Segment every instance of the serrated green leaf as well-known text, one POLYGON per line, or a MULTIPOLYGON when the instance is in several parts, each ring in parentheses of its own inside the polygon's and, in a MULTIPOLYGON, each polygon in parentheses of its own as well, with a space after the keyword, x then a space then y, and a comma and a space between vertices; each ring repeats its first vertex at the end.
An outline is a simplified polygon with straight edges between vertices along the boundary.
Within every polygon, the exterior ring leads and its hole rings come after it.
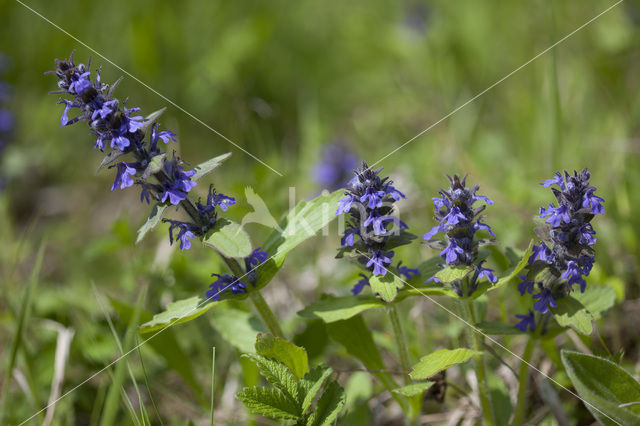
POLYGON ((248 312, 222 305, 219 309, 215 309, 210 316, 210 323, 222 336, 226 340, 242 353, 249 353, 254 351, 254 344, 259 333, 268 331, 262 321, 257 318, 248 312))
POLYGON ((210 173, 215 169, 221 165, 223 161, 224 161, 233 154, 230 152, 218 156, 208 160, 195 166, 192 170, 196 172, 191 178, 191 180, 196 182, 206 175, 210 173))
POLYGON ((305 349, 294 344, 286 340, 267 333, 259 333, 255 342, 255 349, 258 355, 275 360, 286 365, 294 376, 299 380, 309 371, 307 354, 305 349))
POLYGON ((136 244, 140 242, 146 235, 150 231, 158 225, 161 221, 163 214, 167 207, 167 205, 157 203, 152 206, 148 217, 144 224, 137 230, 138 234, 136 244))
POLYGON ((187 322, 198 317, 213 307, 222 302, 211 301, 203 304, 205 299, 199 296, 193 297, 173 302, 168 305, 165 311, 154 315, 152 320, 140 326, 139 333, 147 333, 177 324, 187 322))
POLYGON ((377 298, 368 296, 364 296, 356 297, 352 296, 338 297, 329 296, 311 304, 297 313, 304 318, 317 318, 329 323, 350 318, 368 309, 373 309, 385 306, 384 302, 377 298))
POLYGON ((443 349, 422 357, 418 363, 412 367, 413 369, 410 375, 413 379, 427 379, 439 372, 448 368, 453 365, 463 363, 467 361, 473 356, 482 353, 470 349, 460 348, 452 350, 443 349))
POLYGON ((464 278, 475 269, 472 266, 460 265, 458 266, 448 266, 436 273, 435 276, 442 284, 450 283, 464 278))
POLYGON ((424 381, 426 382, 413 383, 396 389, 392 391, 408 397, 416 396, 425 391, 432 386, 436 382, 424 381))
POLYGON ((320 389, 328 377, 330 377, 333 371, 331 368, 322 366, 317 366, 310 371, 300 380, 299 385, 301 388, 304 399, 302 405, 302 413, 304 414, 308 410, 320 389))
POLYGON ((261 375, 271 384, 278 389, 294 403, 299 408, 302 404, 302 399, 296 378, 285 364, 272 360, 260 355, 254 354, 247 354, 243 356, 250 358, 256 365, 260 371, 261 375))
POLYGON ((252 251, 252 246, 248 235, 240 225, 225 218, 219 218, 212 229, 206 235, 203 240, 203 244, 213 248, 226 257, 237 258, 243 258, 250 255, 252 251))
POLYGON ((296 205, 279 225, 280 230, 274 230, 261 249, 269 253, 270 259, 264 263, 256 270, 257 276, 255 289, 260 289, 268 284, 282 266, 288 253, 304 241, 314 235, 334 219, 339 200, 343 195, 343 191, 336 191, 332 193, 324 193, 308 202, 302 201, 296 205))
POLYGON ((551 309, 551 310, 558 324, 564 327, 570 327, 583 334, 590 335, 593 330, 593 324, 592 326, 593 317, 588 311, 585 306, 571 295, 556 299, 557 307, 551 309))
POLYGON ((561 350, 561 356, 562 360, 571 381, 585 405, 598 421, 605 425, 623 424, 628 425, 640 425, 640 405, 621 407, 619 405, 640 401, 640 383, 624 370, 609 360, 599 357, 565 350, 561 350))
POLYGON ((392 302, 396 298, 399 288, 403 287, 404 283, 400 280, 398 276, 389 272, 383 276, 372 276, 369 281, 372 291, 380 296, 385 302, 392 302))
POLYGON ((153 157, 144 171, 141 177, 144 181, 150 176, 162 170, 164 166, 165 158, 166 160, 166 153, 162 153, 153 157))
POLYGON ((297 406, 288 398, 276 389, 257 387, 245 388, 235 395, 247 408, 252 414, 259 414, 272 419, 277 420, 284 419, 297 420, 301 417, 297 406))
POLYGON ((505 323, 501 322, 481 322, 476 326, 484 333, 490 335, 512 335, 523 334, 525 333, 518 329, 512 324, 505 323))
POLYGON ((331 426, 338 416, 345 403, 345 395, 344 390, 336 381, 332 381, 328 385, 319 399, 314 411, 308 419, 307 424, 309 426, 331 426))

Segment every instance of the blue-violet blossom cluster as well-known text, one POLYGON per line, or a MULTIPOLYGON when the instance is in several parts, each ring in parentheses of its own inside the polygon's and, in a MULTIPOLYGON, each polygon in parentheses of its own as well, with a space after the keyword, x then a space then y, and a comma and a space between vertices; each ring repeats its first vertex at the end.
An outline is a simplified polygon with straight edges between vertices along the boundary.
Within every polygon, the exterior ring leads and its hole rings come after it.
POLYGON ((314 179, 318 185, 331 191, 343 188, 348 181, 351 175, 358 164, 357 157, 343 145, 338 143, 334 143, 325 147, 321 158, 315 166, 314 171, 314 179))
MULTIPOLYGON (((547 208, 541 207, 539 217, 544 220, 547 231, 544 240, 533 246, 533 253, 528 260, 528 274, 520 276, 521 281, 518 285, 518 290, 523 297, 526 293, 531 294, 535 291, 533 309, 543 315, 549 312, 550 308, 558 306, 555 300, 571 292, 575 283, 583 293, 587 285, 584 277, 588 276, 594 263, 594 250, 592 246, 596 243, 595 232, 590 222, 596 215, 604 213, 603 199, 595 195, 596 188, 589 184, 590 174, 586 168, 580 172, 575 171, 571 176, 566 170, 563 174, 556 172, 554 177, 540 184, 545 187, 551 187, 558 205, 550 204, 547 208)), ((527 316, 517 315, 522 321, 515 326, 525 332, 527 328, 535 331, 534 311, 530 311, 527 316)))
POLYGON ((252 284, 255 284, 256 275, 255 270, 259 264, 265 262, 268 258, 268 253, 257 248, 249 256, 244 259, 245 268, 246 272, 244 276, 240 277, 228 274, 211 274, 218 279, 210 284, 209 290, 205 293, 207 298, 216 301, 228 290, 235 295, 242 294, 247 292, 247 285, 246 281, 252 284))
MULTIPOLYGON (((408 229, 407 225, 394 215, 394 202, 406 197, 403 193, 396 189, 387 177, 382 178, 378 175, 382 169, 373 170, 363 161, 362 167, 354 171, 355 177, 350 180, 347 186, 344 198, 340 200, 336 215, 348 212, 347 226, 341 239, 342 248, 354 248, 358 254, 357 258, 375 276, 383 276, 387 273, 387 269, 392 262, 394 252, 389 249, 388 244, 390 236, 404 229, 408 229)), ((403 266, 399 262, 397 272, 409 278, 418 274, 418 270, 403 266)), ((362 274, 363 279, 358 282, 351 291, 355 295, 360 293, 369 280, 366 275, 362 274)))
MULTIPOLYGON (((476 186, 471 189, 466 187, 466 176, 461 179, 457 174, 452 177, 447 175, 450 182, 450 188, 448 192, 443 189, 439 191, 441 197, 433 197, 435 218, 440 223, 423 235, 423 239, 429 241, 439 232, 444 232, 448 238, 440 255, 447 265, 452 266, 464 265, 471 266, 477 261, 479 241, 474 238, 477 230, 486 230, 491 236, 496 237, 488 225, 481 222, 482 217, 480 213, 486 208, 486 204, 492 205, 493 201, 486 197, 476 194, 480 186, 476 186), (478 207, 474 207, 475 202, 482 202, 487 203, 478 207)), ((468 296, 476 289, 478 280, 484 277, 491 282, 496 282, 497 278, 491 269, 482 267, 483 260, 475 265, 475 271, 469 283, 468 296)), ((460 283, 455 282, 451 284, 458 294, 462 295, 460 283)), ((437 281, 437 277, 430 279, 437 281)))

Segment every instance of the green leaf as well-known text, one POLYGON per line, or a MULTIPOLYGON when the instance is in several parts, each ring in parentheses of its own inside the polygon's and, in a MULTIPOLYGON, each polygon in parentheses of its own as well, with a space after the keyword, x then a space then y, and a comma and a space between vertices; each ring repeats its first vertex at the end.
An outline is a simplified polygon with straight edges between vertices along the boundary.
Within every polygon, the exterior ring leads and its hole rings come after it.
POLYGON ((524 334, 521 330, 517 329, 513 324, 511 324, 500 322, 482 322, 477 324, 477 328, 481 330, 484 333, 490 335, 513 335, 524 334))
POLYGON ((271 384, 278 389, 294 403, 298 407, 302 405, 302 400, 300 390, 297 383, 297 380, 286 365, 277 361, 272 360, 260 355, 254 354, 247 354, 243 356, 250 358, 256 365, 260 371, 260 374, 271 384))
POLYGON ((144 126, 141 128, 145 131, 152 124, 165 112, 166 108, 167 107, 165 107, 153 112, 144 118, 144 126))
POLYGON ((373 309, 385 306, 385 303, 376 297, 364 296, 358 297, 350 296, 340 297, 328 296, 306 307, 297 314, 305 318, 317 318, 329 323, 350 318, 368 309, 373 309))
POLYGON ((360 360, 366 368, 373 370, 384 369, 385 367, 379 352, 373 340, 370 329, 366 326, 361 316, 356 316, 349 319, 334 322, 327 324, 327 329, 331 338, 344 346, 348 353, 360 360))
POLYGON ((171 303, 167 306, 166 310, 158 314, 154 315, 152 320, 147 322, 140 326, 139 333, 147 333, 177 324, 187 322, 198 317, 203 314, 214 306, 221 302, 212 301, 202 304, 206 300, 198 295, 190 298, 177 301, 171 303))
POLYGON ((595 320, 600 319, 603 313, 614 305, 616 298, 615 290, 609 286, 601 285, 589 285, 583 294, 577 291, 572 292, 571 296, 580 302, 591 314, 595 320))
POLYGON ((119 150, 113 150, 107 154, 103 159, 101 163, 96 171, 96 174, 103 167, 110 164, 118 158, 126 153, 119 150))
POLYGON ((474 299, 480 296, 486 292, 495 290, 511 282, 514 278, 518 277, 520 273, 528 264, 528 260, 533 251, 534 240, 531 240, 529 246, 522 255, 517 264, 508 269, 503 277, 499 278, 495 284, 488 282, 482 282, 474 292, 472 298, 474 299))
POLYGON ((338 416, 345 403, 345 396, 344 389, 335 381, 331 381, 319 399, 315 409, 311 416, 309 416, 307 423, 308 426, 331 426, 338 416))
POLYGON ((245 388, 236 394, 237 398, 244 404, 251 413, 255 414, 259 414, 275 420, 284 419, 297 420, 301 417, 298 407, 288 398, 276 389, 257 387, 245 388))
POLYGON ((396 297, 399 288, 403 287, 404 284, 396 274, 388 273, 383 276, 372 276, 369 281, 373 292, 379 294, 382 299, 387 302, 392 302, 396 297))
POLYGON ((213 158, 206 161, 195 166, 193 170, 197 172, 191 177, 191 181, 197 181, 214 170, 215 169, 222 164, 223 161, 230 157, 232 153, 230 152, 213 158))
POLYGON ((585 405, 598 421, 605 425, 621 424, 628 425, 640 425, 640 405, 635 405, 623 407, 619 405, 640 401, 640 383, 634 379, 631 375, 614 363, 603 358, 571 351, 561 350, 561 357, 569 378, 585 405))
POLYGON ((266 332, 267 330, 262 321, 257 318, 250 313, 239 309, 229 307, 225 304, 219 309, 215 309, 210 316, 210 323, 222 336, 222 337, 242 353, 249 353, 254 351, 254 345, 259 332, 266 332))
POLYGON ((137 237, 136 244, 140 242, 146 235, 150 231, 158 225, 161 221, 163 214, 167 207, 167 205, 157 203, 152 206, 148 217, 144 224, 139 228, 137 237))
POLYGON ((410 397, 418 395, 425 391, 432 386, 435 382, 426 381, 424 382, 414 383, 398 388, 393 391, 407 397, 410 397))
POLYGON ((216 222, 214 226, 207 234, 203 240, 203 244, 213 248, 226 257, 237 258, 243 258, 251 254, 252 250, 251 242, 248 235, 240 225, 225 218, 219 218, 216 222))
POLYGON ((309 371, 300 381, 299 384, 304 395, 304 399, 302 405, 302 411, 303 415, 307 411, 326 380, 331 375, 333 371, 330 367, 318 366, 309 371))
POLYGON ((592 324, 593 316, 588 311, 585 306, 571 295, 556 299, 557 307, 552 309, 552 312, 558 324, 564 327, 570 327, 583 334, 588 335, 592 334, 593 328, 592 324))
POLYGON ((141 177, 144 181, 150 176, 155 174, 162 170, 164 166, 166 156, 166 152, 153 157, 144 171, 141 177))
POLYGON ((413 366, 413 370, 409 375, 414 379, 427 379, 439 372, 448 368, 453 365, 463 363, 467 361, 473 356, 482 353, 469 349, 461 348, 452 350, 443 349, 422 357, 418 363, 413 366))
POLYGON ((279 225, 280 230, 275 229, 261 248, 272 256, 268 261, 262 264, 256 270, 257 276, 255 289, 260 289, 267 285, 282 266, 288 253, 304 241, 314 235, 334 219, 339 200, 343 195, 343 191, 336 191, 332 193, 325 193, 308 202, 302 201, 296 205, 279 225))
POLYGON ((255 345, 256 353, 267 358, 273 359, 286 365, 294 376, 299 380, 309 371, 307 354, 305 349, 294 344, 286 340, 267 333, 258 333, 255 345))
POLYGON ((460 265, 458 266, 448 266, 436 273, 435 277, 439 279, 440 283, 445 284, 453 282, 464 278, 475 269, 472 266, 460 265))
MULTIPOLYGON (((205 403, 203 391, 195 377, 190 359, 182 349, 177 339, 173 330, 169 329, 145 341, 154 351, 164 359, 168 368, 178 373, 183 379, 193 390, 201 402, 205 403)), ((135 308, 125 304, 115 299, 110 298, 110 304, 120 317, 122 323, 129 323, 135 312, 135 308)), ((152 314, 146 311, 140 311, 140 321, 150 321, 152 318, 152 314)))

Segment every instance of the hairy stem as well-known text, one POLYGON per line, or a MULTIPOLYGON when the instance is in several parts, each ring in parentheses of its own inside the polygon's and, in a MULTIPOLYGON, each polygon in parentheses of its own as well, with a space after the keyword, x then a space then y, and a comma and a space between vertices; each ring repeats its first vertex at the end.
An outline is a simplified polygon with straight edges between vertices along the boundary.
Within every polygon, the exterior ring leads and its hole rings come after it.
POLYGON ((535 339, 530 336, 525 347, 521 360, 518 377, 519 381, 518 396, 513 425, 522 425, 524 421, 524 417, 526 412, 527 402, 527 392, 530 364, 530 360, 534 349, 535 339))
POLYGON ((284 339, 284 334, 274 314, 259 291, 251 291, 249 294, 252 301, 258 312, 265 323, 271 334, 284 339))
MULTIPOLYGON (((468 335, 473 345, 473 349, 480 353, 473 356, 478 384, 478 391, 485 425, 490 426, 495 424, 490 396, 485 364, 483 337, 472 329, 467 329, 468 335)), ((475 327, 476 323, 472 301, 464 297, 460 302, 462 316, 467 322, 475 327)))

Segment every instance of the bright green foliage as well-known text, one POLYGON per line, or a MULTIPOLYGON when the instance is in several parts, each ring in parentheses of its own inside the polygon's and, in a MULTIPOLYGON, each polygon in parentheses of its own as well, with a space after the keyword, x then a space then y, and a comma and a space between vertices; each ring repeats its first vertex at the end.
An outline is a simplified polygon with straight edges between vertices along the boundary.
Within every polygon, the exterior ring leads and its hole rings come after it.
POLYGON ((472 272, 474 268, 472 266, 461 265, 457 266, 448 266, 436 273, 435 276, 441 284, 446 284, 463 279, 472 272))
POLYGON ((203 239, 203 244, 213 248, 226 257, 233 258, 243 258, 251 254, 252 250, 252 246, 249 236, 239 224, 225 218, 219 218, 211 229, 203 239))
POLYGON ((398 393, 405 396, 410 397, 420 394, 430 388, 435 382, 425 381, 423 382, 413 383, 394 390, 394 392, 398 393))
POLYGON ((593 331, 592 321, 600 318, 615 302, 615 292, 611 287, 605 286, 588 286, 584 293, 575 291, 571 294, 557 300, 557 307, 552 310, 555 318, 559 325, 566 327, 570 327, 583 334, 590 335, 593 331))
POLYGON ((267 333, 258 333, 255 345, 256 353, 264 357, 274 359, 281 363, 285 364, 294 375, 298 379, 302 378, 309 371, 307 354, 305 349, 294 344, 286 340, 267 333))
POLYGON ((329 296, 311 304, 297 313, 304 318, 318 318, 328 323, 348 319, 366 310, 382 307, 386 304, 376 297, 366 296, 360 296, 356 297, 349 295, 350 296, 338 297, 329 296))
POLYGON ((249 312, 234 308, 226 304, 222 304, 210 313, 209 317, 211 325, 222 335, 224 339, 232 345, 242 353, 249 353, 254 351, 254 344, 258 334, 267 331, 263 322, 249 312))
POLYGON ((275 419, 286 419, 295 420, 296 424, 313 426, 328 425, 335 421, 345 403, 344 391, 332 376, 332 368, 321 366, 308 370, 306 353, 304 349, 282 339, 261 333, 256 340, 256 351, 263 354, 269 354, 270 359, 263 355, 255 354, 247 355, 257 366, 261 374, 271 386, 267 388, 260 387, 246 388, 238 392, 237 396, 252 413, 275 419), (305 374, 297 378, 291 371, 300 372, 303 365, 306 369, 305 374), (289 365, 280 361, 285 360, 289 365))
POLYGON ((398 276, 389 272, 383 276, 372 276, 369 281, 373 292, 378 294, 385 302, 392 302, 396 297, 398 293, 398 289, 402 288, 404 284, 398 276))
POLYGON ((598 421, 605 425, 614 425, 618 424, 631 425, 640 425, 640 404, 624 406, 624 404, 640 402, 640 383, 624 370, 614 363, 606 359, 600 357, 564 350, 561 353, 562 361, 572 383, 585 405, 598 421))
POLYGON ((460 348, 455 350, 442 349, 425 356, 413 367, 413 371, 409 375, 414 379, 426 379, 441 371, 446 369, 453 365, 463 363, 467 361, 479 352, 470 349, 460 348))

